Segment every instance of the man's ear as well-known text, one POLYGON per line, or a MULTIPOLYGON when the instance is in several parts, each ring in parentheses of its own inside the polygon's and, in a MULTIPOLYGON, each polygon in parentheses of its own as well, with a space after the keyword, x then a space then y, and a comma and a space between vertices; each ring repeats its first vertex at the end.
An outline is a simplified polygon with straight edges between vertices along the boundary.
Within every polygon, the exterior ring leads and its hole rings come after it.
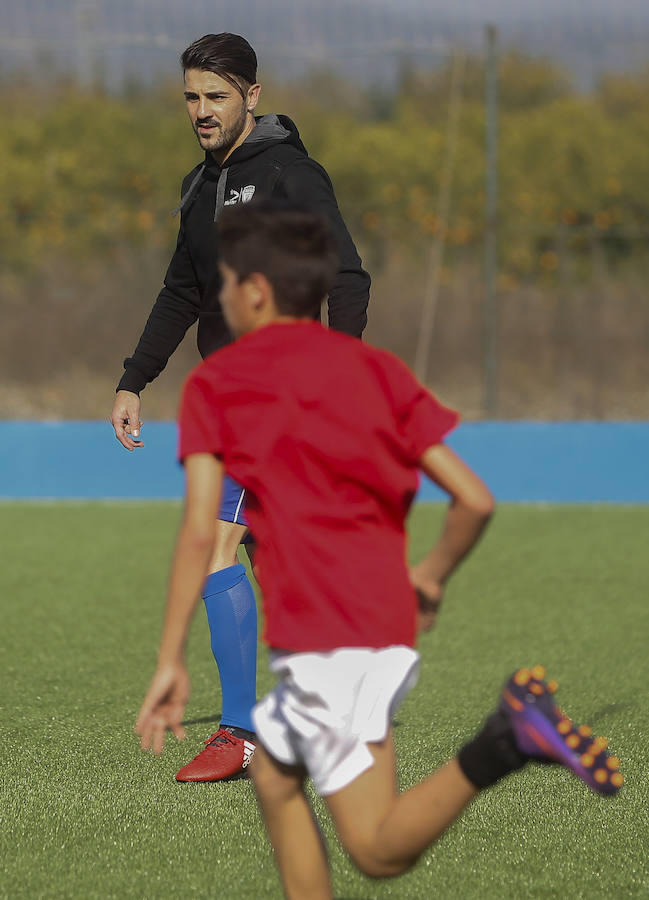
POLYGON ((258 103, 261 90, 261 84, 253 84, 248 90, 246 97, 247 113, 253 113, 258 103))

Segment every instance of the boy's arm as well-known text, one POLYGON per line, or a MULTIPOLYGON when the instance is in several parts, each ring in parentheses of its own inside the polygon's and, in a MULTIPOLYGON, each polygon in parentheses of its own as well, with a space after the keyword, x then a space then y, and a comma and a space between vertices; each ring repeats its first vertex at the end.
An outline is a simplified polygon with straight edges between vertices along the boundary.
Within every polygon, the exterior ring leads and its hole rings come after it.
POLYGON ((189 693, 189 677, 184 664, 185 647, 190 623, 206 575, 214 540, 215 524, 219 507, 223 474, 223 464, 210 453, 191 454, 185 459, 186 493, 183 519, 178 534, 169 581, 165 617, 159 651, 157 668, 136 721, 135 730, 141 737, 142 750, 152 748, 157 755, 162 752, 166 729, 170 728, 179 740, 185 736, 181 723, 189 693))
POLYGON ((495 502, 486 485, 450 448, 443 444, 438 444, 425 451, 420 460, 421 469, 451 497, 440 537, 426 556, 410 570, 411 580, 418 593, 420 604, 419 628, 428 629, 433 626, 442 597, 445 582, 479 539, 494 510, 495 502))

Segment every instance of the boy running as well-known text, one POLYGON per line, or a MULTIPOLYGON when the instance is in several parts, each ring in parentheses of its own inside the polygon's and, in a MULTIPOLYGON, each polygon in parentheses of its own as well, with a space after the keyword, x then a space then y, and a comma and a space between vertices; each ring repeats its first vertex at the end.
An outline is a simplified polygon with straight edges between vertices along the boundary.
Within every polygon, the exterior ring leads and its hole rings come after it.
POLYGON ((250 768, 287 897, 330 898, 331 886, 325 849, 303 788, 307 774, 326 802, 343 845, 362 871, 373 877, 397 875, 411 867, 425 848, 437 839, 479 792, 534 759, 565 764, 599 793, 615 794, 623 781, 603 739, 591 739, 588 727, 577 727, 553 704, 543 668, 521 669, 506 683, 497 711, 450 762, 409 791, 397 793, 391 716, 416 677, 417 596, 424 606, 423 625, 431 625, 447 579, 478 540, 492 512, 494 502, 481 480, 442 442, 458 416, 440 404, 394 356, 326 330, 312 319, 338 268, 327 226, 309 213, 268 203, 226 210, 218 224, 223 310, 238 341, 203 361, 186 382, 180 413, 180 456, 186 468, 186 503, 173 564, 158 666, 136 724, 143 748, 161 752, 167 727, 179 737, 190 684, 183 660, 187 631, 207 568, 225 468, 248 490, 248 515, 258 543, 257 566, 264 599, 265 635, 279 684, 253 711, 259 746, 250 768), (450 502, 441 536, 423 560, 408 573, 404 521, 416 489, 419 468, 449 493, 450 502))

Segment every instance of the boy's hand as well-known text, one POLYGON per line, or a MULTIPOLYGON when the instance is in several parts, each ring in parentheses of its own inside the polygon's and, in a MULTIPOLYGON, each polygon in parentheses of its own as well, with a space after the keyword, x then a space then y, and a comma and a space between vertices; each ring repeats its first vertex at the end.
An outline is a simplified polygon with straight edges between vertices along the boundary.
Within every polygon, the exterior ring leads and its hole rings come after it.
POLYGON ((411 569, 410 578, 416 593, 418 601, 417 626, 417 631, 429 631, 435 626, 438 612, 443 598, 443 587, 441 583, 429 579, 424 582, 415 570, 411 569))
POLYGON ((181 723, 190 691, 190 679, 187 671, 182 664, 160 665, 155 673, 139 713, 134 730, 141 738, 141 748, 145 750, 152 749, 158 756, 163 750, 166 730, 170 729, 178 739, 185 739, 185 731, 181 723))

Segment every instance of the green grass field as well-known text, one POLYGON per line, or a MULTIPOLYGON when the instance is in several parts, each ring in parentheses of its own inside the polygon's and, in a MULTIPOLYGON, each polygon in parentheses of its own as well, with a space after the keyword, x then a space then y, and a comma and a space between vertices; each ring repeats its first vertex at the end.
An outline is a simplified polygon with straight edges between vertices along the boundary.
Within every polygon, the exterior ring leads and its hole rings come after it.
MULTIPOLYGON (((203 609, 199 609, 190 644, 189 663, 194 681, 184 744, 171 739, 161 758, 141 754, 131 728, 154 665, 168 563, 179 514, 177 504, 5 504, 0 505, 4 563, 0 572, 2 687, 2 793, 0 797, 1 898, 22 898, 280 898, 281 893, 250 782, 178 786, 173 773, 198 751, 219 720, 220 700, 203 609)), ((363 878, 348 863, 318 802, 329 841, 337 898, 440 898, 444 900, 649 897, 648 752, 649 719, 648 686, 649 607, 647 602, 649 507, 501 507, 481 546, 452 581, 437 629, 421 639, 421 681, 400 710, 396 729, 402 787, 407 787, 451 756, 491 708, 504 678, 518 665, 542 662, 561 685, 557 699, 574 718, 590 723, 622 758, 626 783, 617 799, 599 798, 563 769, 531 767, 481 795, 454 828, 405 877, 380 883, 363 878)), ((413 556, 425 549, 440 525, 442 507, 422 505, 411 516, 413 556)), ((259 691, 271 686, 261 649, 259 691)))

